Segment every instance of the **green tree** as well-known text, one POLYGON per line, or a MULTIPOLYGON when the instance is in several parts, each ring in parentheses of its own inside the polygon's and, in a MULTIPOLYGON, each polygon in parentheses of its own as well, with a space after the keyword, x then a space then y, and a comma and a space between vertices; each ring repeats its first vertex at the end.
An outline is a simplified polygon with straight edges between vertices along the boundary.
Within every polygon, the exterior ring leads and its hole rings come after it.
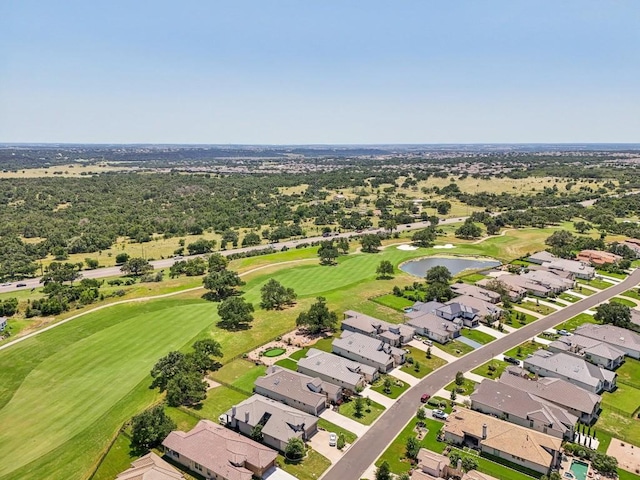
POLYGON ((452 280, 452 276, 449 270, 444 266, 436 266, 429 269, 426 273, 425 279, 429 283, 438 283, 447 284, 452 280))
POLYGON ((384 378, 383 385, 383 391, 388 394, 390 394, 393 383, 391 379, 388 376, 384 378))
POLYGON ((580 233, 581 234, 583 234, 592 229, 592 225, 586 222, 583 221, 573 222, 574 229, 580 233))
POLYGON ((598 305, 595 309, 596 313, 594 315, 595 319, 603 323, 612 324, 619 327, 628 328, 630 324, 631 313, 630 307, 616 302, 609 302, 598 305))
POLYGON ((402 473, 395 478, 398 480, 411 480, 411 477, 409 473, 405 472, 402 473))
POLYGON ((236 287, 246 284, 240 278, 237 272, 224 269, 220 271, 211 271, 203 280, 204 287, 211 292, 210 295, 215 300, 222 300, 236 294, 237 292, 236 287))
POLYGON ((413 460, 417 459, 418 454, 420 449, 420 443, 415 436, 411 436, 406 440, 405 451, 406 457, 413 460))
POLYGON ((425 298, 429 300, 433 300, 445 302, 449 300, 454 297, 454 292, 448 284, 438 283, 440 282, 434 282, 427 285, 425 292, 425 298))
POLYGON ((335 264, 335 260, 339 255, 338 249, 334 246, 333 241, 322 241, 319 248, 317 253, 320 259, 320 265, 331 265, 335 264))
POLYGON ((217 310, 221 320, 218 325, 225 329, 231 330, 246 329, 253 320, 253 316, 254 308, 252 304, 247 302, 241 297, 234 296, 225 299, 218 306, 217 310))
POLYGON ((425 420, 427 417, 425 410, 421 407, 419 407, 417 411, 417 412, 416 416, 418 420, 425 420))
POLYGON ((58 283, 70 282, 72 285, 75 280, 81 277, 80 269, 78 264, 54 262, 52 262, 47 269, 45 275, 41 278, 40 282, 46 285, 53 282, 58 283))
POLYGON ((436 204, 436 209, 438 214, 441 215, 446 215, 450 212, 451 208, 451 203, 447 201, 441 201, 436 204))
POLYGON ((122 265, 121 270, 124 274, 129 275, 139 276, 149 272, 153 270, 153 266, 145 259, 140 257, 134 257, 130 258, 122 265))
POLYGON ((354 415, 358 418, 362 417, 365 404, 364 400, 362 397, 358 396, 355 398, 354 405, 354 415))
POLYGON ((377 276, 380 279, 388 279, 393 278, 394 270, 393 264, 387 260, 382 260, 379 264, 376 270, 377 276))
POLYGON ((226 270, 230 261, 226 257, 219 253, 212 253, 208 258, 208 266, 209 272, 220 272, 226 270))
POLYGON ((427 228, 420 230, 416 231, 412 236, 412 243, 416 246, 424 248, 429 248, 435 243, 436 235, 435 229, 431 228, 427 228))
POLYGON ((427 359, 431 359, 432 358, 432 354, 431 347, 429 346, 426 351, 426 357, 427 359))
POLYGON ((132 429, 131 446, 133 451, 140 455, 155 447, 159 446, 172 430, 176 429, 176 424, 166 414, 162 405, 159 405, 146 410, 132 418, 132 429))
POLYGON ((338 450, 342 450, 345 446, 346 440, 345 442, 345 437, 343 433, 340 433, 338 436, 336 446, 338 450))
POLYGON ((263 436, 262 431, 263 429, 263 425, 259 423, 253 427, 250 433, 250 438, 258 442, 260 442, 263 440, 263 436))
POLYGON ((295 460, 303 458, 306 452, 306 448, 303 441, 299 438, 295 437, 291 437, 287 443, 284 451, 286 458, 290 459, 295 460))
POLYGON ((187 249, 190 255, 201 254, 209 253, 215 248, 216 242, 215 240, 207 240, 203 238, 187 245, 187 249))
POLYGON ((3 301, 0 301, 0 316, 11 317, 17 312, 19 303, 16 297, 11 297, 13 298, 8 298, 3 301))
POLYGON ((348 254, 349 250, 349 241, 348 239, 344 237, 340 237, 336 242, 336 246, 344 255, 348 254))
POLYGON ((192 406, 197 404, 206 398, 207 384, 203 379, 199 372, 181 370, 178 374, 171 379, 167 384, 167 402, 169 406, 177 407, 182 405, 187 406, 192 406))
POLYGON ((392 480, 392 476, 390 471, 390 467, 387 461, 383 461, 380 466, 376 469, 375 476, 375 480, 392 480))
POLYGON ((123 252, 116 255, 115 260, 116 265, 121 265, 125 263, 129 260, 130 257, 128 253, 123 252))
POLYGON ((329 311, 324 297, 317 297, 315 302, 308 311, 300 313, 296 320, 296 325, 305 327, 310 333, 318 333, 335 329, 338 322, 337 312, 329 311))
POLYGON ((99 266, 99 261, 95 259, 91 258, 85 258, 84 262, 90 270, 97 269, 99 266))
POLYGON ((366 234, 361 237, 360 243, 361 241, 362 251, 369 253, 376 253, 381 245, 381 240, 380 236, 373 234, 366 234))
POLYGON ((239 237, 238 233, 232 230, 227 230, 222 233, 222 244, 223 242, 222 248, 226 248, 226 243, 231 243, 234 248, 238 246, 239 237))
POLYGON ((478 462, 473 458, 471 457, 466 456, 462 457, 462 469, 465 473, 471 470, 477 469, 478 465, 478 462))
POLYGON ((464 384, 465 380, 465 378, 463 372, 459 371, 458 371, 455 376, 455 383, 457 386, 461 386, 464 384))
POLYGON ((467 218, 461 227, 455 230, 455 236, 459 238, 468 239, 479 238, 482 234, 482 229, 473 222, 471 218, 467 218))
POLYGON ((185 354, 177 351, 172 351, 157 361, 150 373, 153 380, 151 387, 153 388, 158 387, 160 391, 164 391, 169 381, 185 368, 185 354))
POLYGON ((276 280, 272 278, 261 287, 261 302, 260 306, 265 309, 270 310, 276 309, 279 310, 284 306, 293 304, 297 296, 292 288, 286 288, 276 280))
POLYGON ((457 397, 457 394, 454 388, 450 393, 450 400, 454 403, 457 397))
POLYGON ((254 246, 262 244, 261 243, 261 239, 259 235, 255 232, 250 232, 245 235, 245 236, 242 241, 242 247, 254 246))

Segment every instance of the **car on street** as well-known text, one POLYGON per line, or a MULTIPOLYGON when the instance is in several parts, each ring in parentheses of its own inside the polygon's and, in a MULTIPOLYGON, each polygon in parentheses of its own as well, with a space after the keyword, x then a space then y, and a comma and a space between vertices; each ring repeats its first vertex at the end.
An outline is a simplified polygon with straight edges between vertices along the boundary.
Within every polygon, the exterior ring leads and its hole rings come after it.
POLYGON ((558 329, 557 333, 562 336, 569 336, 570 334, 567 330, 563 329, 559 330, 558 329))
POLYGON ((520 361, 518 359, 508 356, 505 355, 504 357, 504 361, 508 363, 510 363, 514 365, 520 365, 520 361))
POLYGON ((449 415, 442 410, 438 409, 434 409, 432 412, 432 417, 435 418, 439 419, 446 420, 448 416, 449 415))
POLYGON ((17 285, 16 283, 16 288, 25 287, 28 285, 24 283, 18 283, 17 285))
POLYGON ((337 445, 337 435, 334 433, 330 433, 329 438, 329 446, 333 447, 337 445))
POLYGON ((430 395, 425 393, 421 397, 421 403, 427 403, 430 398, 430 395))
POLYGON ((4 287, 11 286, 11 283, 5 283, 0 286, 4 287))

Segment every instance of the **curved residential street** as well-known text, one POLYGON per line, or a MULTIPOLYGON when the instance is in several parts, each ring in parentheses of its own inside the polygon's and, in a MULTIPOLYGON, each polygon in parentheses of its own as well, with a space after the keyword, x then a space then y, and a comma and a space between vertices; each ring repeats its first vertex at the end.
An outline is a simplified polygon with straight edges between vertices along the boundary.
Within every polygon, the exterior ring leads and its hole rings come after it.
POLYGON ((488 361, 494 356, 514 347, 546 330, 606 301, 610 298, 634 287, 640 283, 640 268, 636 270, 622 282, 568 306, 546 317, 537 320, 464 356, 453 362, 443 366, 426 377, 400 397, 394 406, 385 411, 375 424, 346 452, 342 458, 325 473, 322 480, 358 480, 365 471, 383 452, 415 414, 423 392, 432 395, 455 379, 456 371, 468 371, 488 361))

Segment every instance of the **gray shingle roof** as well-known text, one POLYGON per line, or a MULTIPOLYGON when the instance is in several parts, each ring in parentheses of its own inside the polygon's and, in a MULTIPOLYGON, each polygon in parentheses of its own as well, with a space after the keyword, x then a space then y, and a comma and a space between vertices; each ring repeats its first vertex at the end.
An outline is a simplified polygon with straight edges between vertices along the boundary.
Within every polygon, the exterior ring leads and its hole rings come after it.
MULTIPOLYGON (((605 381, 612 382, 617 374, 592 364, 581 358, 564 353, 554 353, 542 350, 538 350, 530 357, 524 360, 525 367, 529 365, 543 369, 549 372, 554 372, 562 376, 590 386, 597 387, 600 381, 605 381)), ((542 372, 539 375, 544 376, 542 372)))
POLYGON ((583 324, 576 328, 575 334, 605 342, 616 347, 626 348, 640 351, 640 335, 629 330, 612 325, 607 324, 603 325, 583 324))
POLYGON ((403 355, 405 351, 391 346, 375 338, 364 335, 359 333, 347 331, 343 331, 340 338, 335 339, 332 343, 333 346, 340 348, 346 351, 354 353, 380 364, 386 364, 393 361, 393 355, 403 355))
POLYGON ((440 336, 450 336, 452 333, 461 330, 460 321, 448 321, 431 313, 423 313, 421 314, 409 319, 406 323, 417 328, 422 328, 440 336))
MULTIPOLYGON (((298 361, 298 365, 312 371, 320 373, 340 380, 352 385, 358 384, 366 370, 362 364, 344 358, 336 355, 312 348, 307 352, 307 356, 298 361)), ((372 367, 367 367, 368 370, 377 371, 372 367)))
MULTIPOLYGON (((270 367, 266 376, 260 377, 255 380, 255 386, 278 394, 300 402, 304 404, 316 406, 321 405, 326 401, 325 395, 321 392, 326 383, 320 379, 311 377, 303 374, 279 367, 270 367)), ((337 388, 331 384, 332 390, 337 388)))

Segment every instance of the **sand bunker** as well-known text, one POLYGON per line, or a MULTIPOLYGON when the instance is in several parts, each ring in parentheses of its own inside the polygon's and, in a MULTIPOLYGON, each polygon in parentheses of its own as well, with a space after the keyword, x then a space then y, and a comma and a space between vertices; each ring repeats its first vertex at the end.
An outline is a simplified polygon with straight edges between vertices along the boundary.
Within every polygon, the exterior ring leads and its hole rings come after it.
POLYGON ((401 245, 397 247, 398 250, 409 251, 413 251, 418 249, 418 247, 410 245, 401 245))
POLYGON ((432 248, 436 249, 450 249, 455 248, 455 246, 451 244, 447 244, 443 245, 437 245, 432 248))

